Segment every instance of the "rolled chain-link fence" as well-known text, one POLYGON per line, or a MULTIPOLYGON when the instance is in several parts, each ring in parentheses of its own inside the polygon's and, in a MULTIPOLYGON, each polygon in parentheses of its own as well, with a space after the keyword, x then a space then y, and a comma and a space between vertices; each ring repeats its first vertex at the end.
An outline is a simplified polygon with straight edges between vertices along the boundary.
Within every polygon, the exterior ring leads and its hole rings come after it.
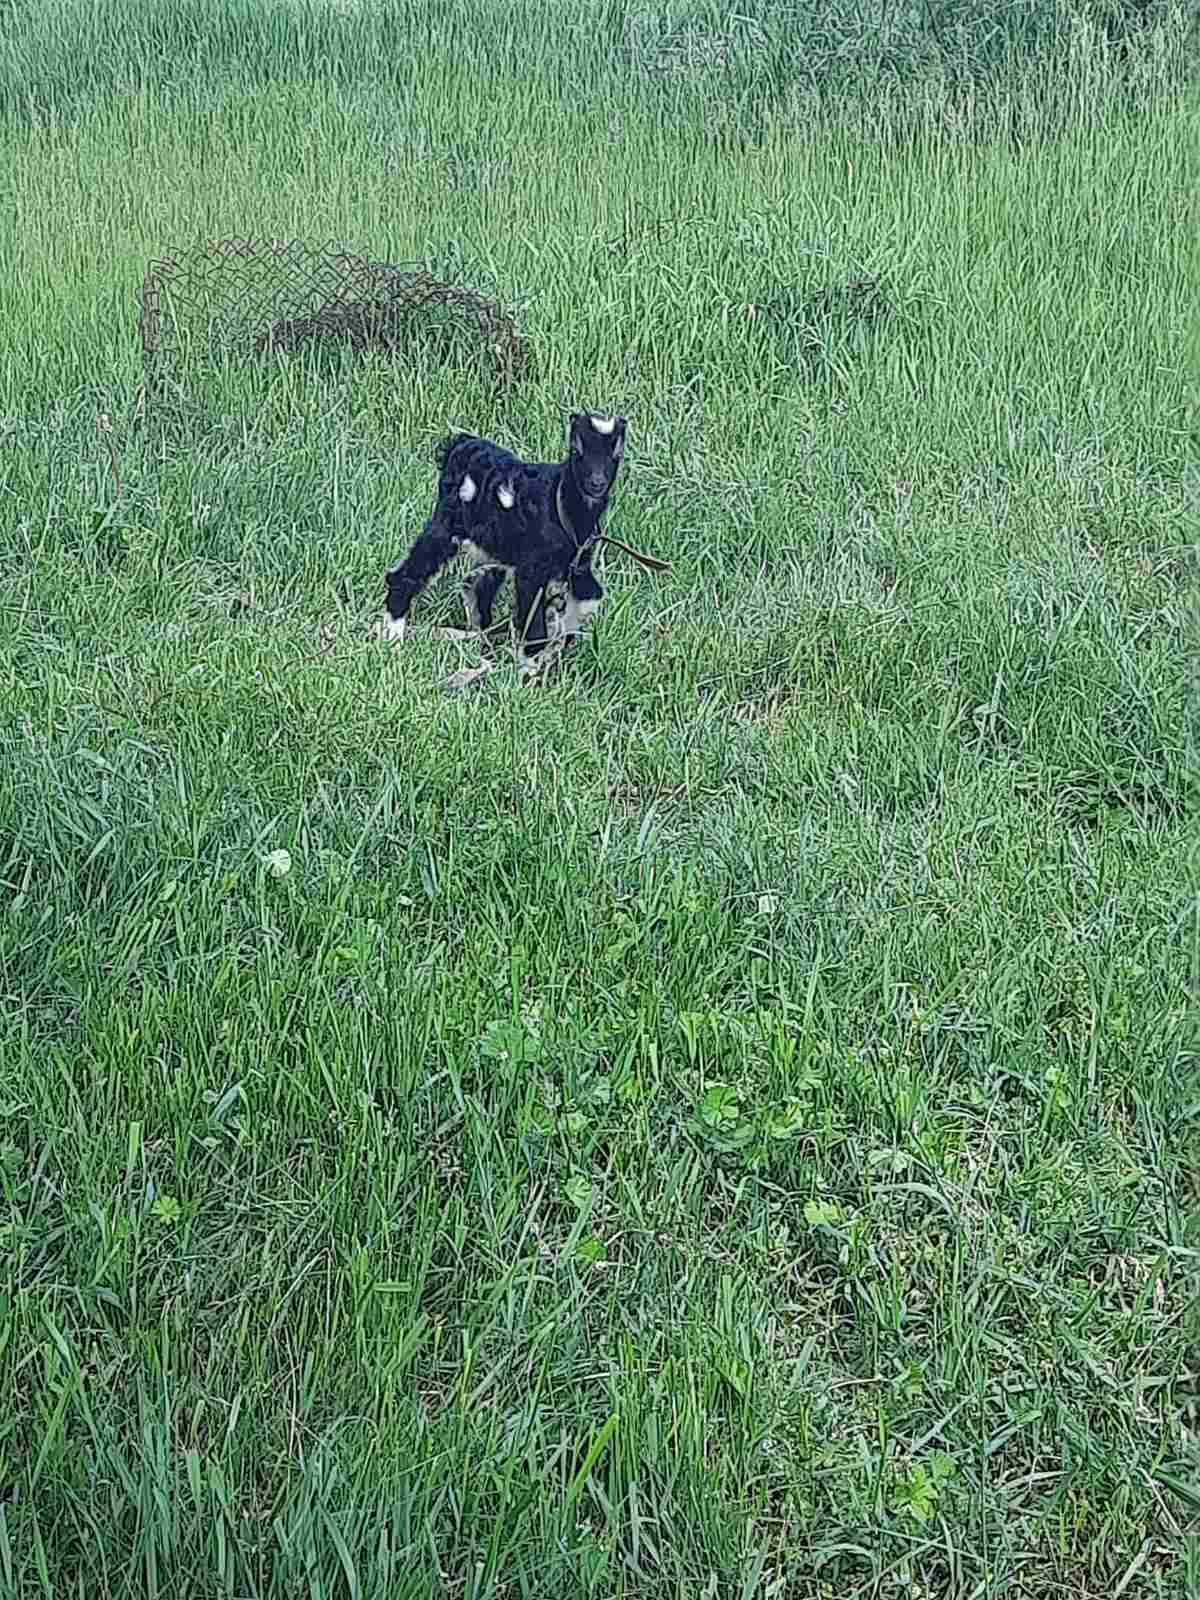
POLYGON ((528 372, 531 350, 510 315, 495 301, 462 285, 441 280, 422 268, 371 261, 336 244, 314 245, 300 241, 228 239, 201 244, 151 261, 143 282, 139 323, 148 404, 184 393, 188 371, 213 360, 262 357, 320 344, 345 346, 356 352, 375 350, 400 360, 414 349, 413 336, 433 314, 475 335, 499 382, 508 383, 528 372))

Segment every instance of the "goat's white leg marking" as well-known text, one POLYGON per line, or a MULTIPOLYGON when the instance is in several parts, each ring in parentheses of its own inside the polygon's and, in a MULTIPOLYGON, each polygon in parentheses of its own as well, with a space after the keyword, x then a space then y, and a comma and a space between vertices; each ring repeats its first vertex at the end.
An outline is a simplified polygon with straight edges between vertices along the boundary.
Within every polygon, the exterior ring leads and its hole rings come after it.
POLYGON ((384 642, 398 643, 403 640, 406 629, 406 619, 387 616, 377 625, 376 636, 384 642))
POLYGON ((515 491, 511 483, 504 483, 497 489, 497 498, 502 508, 509 511, 515 503, 515 491))
POLYGON ((562 629, 566 635, 573 636, 582 634, 600 605, 600 601, 593 599, 578 600, 572 595, 568 595, 562 619, 562 629))
POLYGON ((474 499, 478 491, 478 485, 468 472, 464 477, 458 492, 458 497, 463 503, 468 503, 474 499))

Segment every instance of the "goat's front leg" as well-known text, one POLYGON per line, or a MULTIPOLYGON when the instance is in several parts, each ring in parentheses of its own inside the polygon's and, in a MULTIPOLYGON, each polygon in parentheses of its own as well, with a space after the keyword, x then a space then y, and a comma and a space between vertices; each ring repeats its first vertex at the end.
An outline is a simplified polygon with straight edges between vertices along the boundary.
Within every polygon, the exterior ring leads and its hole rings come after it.
POLYGON ((518 568, 515 572, 515 606, 513 616, 518 657, 524 667, 547 643, 545 602, 545 574, 537 568, 518 568))
POLYGON ((434 516, 427 524, 405 559, 386 575, 386 617, 380 628, 381 636, 389 642, 399 642, 404 636, 408 614, 414 601, 443 567, 458 554, 461 547, 458 539, 445 529, 438 517, 434 516))
POLYGON ((589 560, 582 564, 570 577, 564 625, 569 633, 581 636, 589 629, 604 597, 604 589, 596 577, 589 560))
POLYGON ((565 582, 556 578, 543 578, 531 600, 523 604, 521 600, 521 585, 518 579, 518 614, 528 618, 520 652, 522 673, 527 677, 545 674, 560 657, 570 638, 566 625, 569 600, 565 582))

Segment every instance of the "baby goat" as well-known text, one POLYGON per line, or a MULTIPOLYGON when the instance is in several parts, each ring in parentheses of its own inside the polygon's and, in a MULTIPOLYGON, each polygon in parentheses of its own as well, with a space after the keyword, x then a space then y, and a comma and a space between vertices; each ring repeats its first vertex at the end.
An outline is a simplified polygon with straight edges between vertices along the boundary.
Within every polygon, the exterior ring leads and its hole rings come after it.
POLYGON ((568 459, 561 463, 526 463, 490 440, 463 433, 448 436, 438 448, 439 481, 434 512, 404 561, 387 574, 385 639, 400 640, 414 599, 452 558, 466 552, 475 565, 463 584, 468 619, 488 647, 494 601, 507 576, 512 573, 523 671, 543 667, 580 633, 604 596, 592 569, 592 555, 624 451, 627 419, 577 412, 570 419, 568 459), (555 646, 541 662, 537 659, 549 644, 555 646))

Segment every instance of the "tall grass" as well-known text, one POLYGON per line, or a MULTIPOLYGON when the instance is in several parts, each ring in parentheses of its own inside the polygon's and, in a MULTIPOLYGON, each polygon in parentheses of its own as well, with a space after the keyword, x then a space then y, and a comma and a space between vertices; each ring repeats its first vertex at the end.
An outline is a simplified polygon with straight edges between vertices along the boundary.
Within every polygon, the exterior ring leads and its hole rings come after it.
MULTIPOLYGON (((1155 23, 1130 68, 1087 17, 974 89, 928 62, 900 89, 755 97, 750 24, 707 12, 663 22, 661 56, 618 13, 544 8, 80 5, 12 6, 0 70, 0 1146, 0 1593, 18 1595, 868 1595, 1177 1597, 1197 1593, 1197 977, 1196 95, 1179 68, 1187 18, 1155 23), (460 423, 545 458, 577 403, 623 410, 632 445, 611 528, 676 563, 660 581, 609 558, 598 637, 538 693, 499 673, 473 702, 436 689, 460 652, 418 627, 402 653, 368 643, 383 577, 428 513, 433 438, 460 423), (174 243, 239 234, 340 240, 382 260, 429 260, 516 303, 538 354, 537 377, 501 403, 475 363, 287 365, 204 388, 188 439, 137 426, 136 291, 147 260, 174 243), (889 314, 867 324, 838 287, 867 276, 884 283, 889 314)), ((450 583, 418 615, 459 620, 450 583)), ((767 47, 785 37, 783 13, 755 19, 767 47)))

